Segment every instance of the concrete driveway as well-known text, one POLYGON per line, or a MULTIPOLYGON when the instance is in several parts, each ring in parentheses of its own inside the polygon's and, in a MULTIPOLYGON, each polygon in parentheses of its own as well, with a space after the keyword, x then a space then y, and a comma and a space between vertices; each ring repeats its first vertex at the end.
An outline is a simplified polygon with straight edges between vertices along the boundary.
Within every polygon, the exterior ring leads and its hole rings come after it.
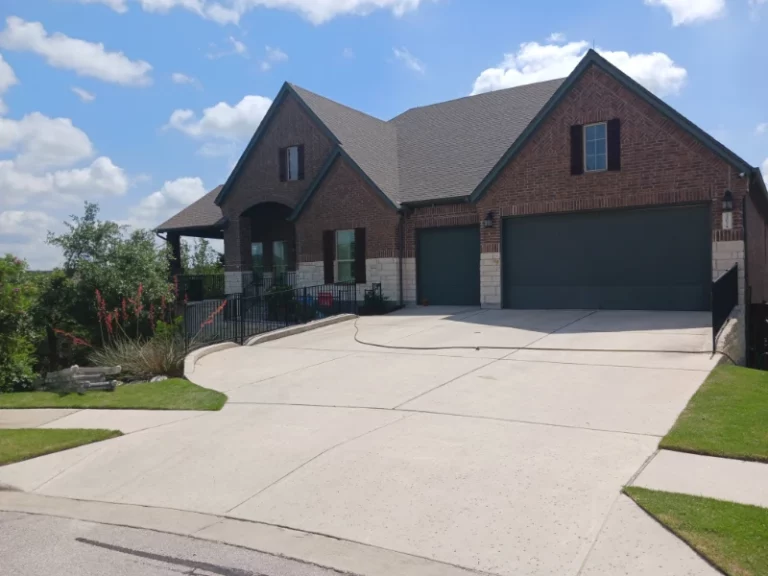
POLYGON ((348 322, 249 348, 234 348, 202 358, 192 377, 199 384, 228 393, 230 401, 220 413, 211 413, 0 469, 0 482, 45 495, 204 512, 322 534, 469 569, 502 575, 650 574, 714 574, 711 568, 619 494, 622 487, 639 471, 716 361, 704 352, 710 344, 709 314, 689 313, 558 311, 488 311, 426 308, 348 322))

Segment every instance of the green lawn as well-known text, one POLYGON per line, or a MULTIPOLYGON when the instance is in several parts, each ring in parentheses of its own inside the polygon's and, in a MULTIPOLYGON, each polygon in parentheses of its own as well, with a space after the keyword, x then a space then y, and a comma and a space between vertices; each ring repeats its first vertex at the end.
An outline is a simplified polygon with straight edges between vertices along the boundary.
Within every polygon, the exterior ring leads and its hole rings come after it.
POLYGON ((732 366, 720 366, 715 369, 694 396, 669 433, 660 443, 661 448, 686 452, 741 459, 768 462, 768 372, 732 366))
POLYGON ((36 457, 119 436, 121 432, 113 430, 93 429, 2 429, 0 433, 0 466, 36 457))
POLYGON ((80 395, 75 393, 64 395, 54 392, 21 392, 0 394, 0 409, 21 408, 73 408, 175 410, 220 410, 228 398, 224 394, 198 386, 184 379, 170 379, 162 382, 132 384, 119 387, 112 392, 102 391, 93 391, 80 395))
POLYGON ((624 491, 641 507, 688 544, 701 555, 730 576, 768 576, 768 509, 686 495, 654 491, 630 486, 624 491))

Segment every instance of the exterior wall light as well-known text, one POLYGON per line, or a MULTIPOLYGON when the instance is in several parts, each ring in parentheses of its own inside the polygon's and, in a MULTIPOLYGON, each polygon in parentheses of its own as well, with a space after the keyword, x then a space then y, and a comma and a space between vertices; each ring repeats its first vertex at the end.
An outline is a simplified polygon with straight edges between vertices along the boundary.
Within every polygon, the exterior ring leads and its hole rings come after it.
POLYGON ((485 228, 492 228, 494 224, 494 213, 491 211, 489 211, 486 216, 484 220, 482 222, 482 227, 485 228))
POLYGON ((733 211, 734 201, 732 192, 730 190, 726 190, 722 202, 722 226, 723 230, 731 230, 733 227, 733 211))

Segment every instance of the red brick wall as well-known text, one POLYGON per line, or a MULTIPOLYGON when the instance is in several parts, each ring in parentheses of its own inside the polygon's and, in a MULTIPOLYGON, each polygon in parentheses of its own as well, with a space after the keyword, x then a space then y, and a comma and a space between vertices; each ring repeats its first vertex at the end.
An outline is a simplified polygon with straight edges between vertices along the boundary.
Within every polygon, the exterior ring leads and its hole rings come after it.
POLYGON ((296 223, 297 251, 299 262, 314 262, 323 260, 322 234, 326 230, 351 229, 361 227, 366 229, 366 255, 367 259, 397 257, 397 232, 399 217, 397 211, 384 201, 367 183, 354 168, 340 157, 330 169, 323 182, 305 207, 296 223))
POLYGON ((413 258, 416 254, 416 241, 417 229, 422 228, 475 225, 479 225, 479 214, 476 206, 466 203, 459 204, 447 204, 415 208, 406 221, 406 232, 404 258, 413 258))
MULTIPOLYGON (((593 66, 573 88, 512 162, 504 168, 478 204, 478 213, 482 215, 491 210, 501 216, 696 202, 712 202, 713 240, 735 240, 743 238, 741 202, 748 188, 747 180, 738 178, 738 172, 638 97, 603 72, 593 66), (570 127, 606 120, 621 119, 621 171, 594 173, 572 176, 570 172, 570 127), (735 196, 734 231, 721 231, 721 197, 729 185, 735 196)), ((500 226, 482 230, 483 249, 498 247, 500 226)))
POLYGON ((326 161, 333 148, 333 144, 310 118, 293 96, 287 96, 276 113, 259 143, 251 153, 222 206, 222 211, 232 222, 251 206, 263 202, 278 202, 290 207, 295 207, 310 184, 326 161), (305 145, 305 179, 300 181, 281 182, 279 178, 279 163, 278 152, 279 148, 301 144, 305 145))

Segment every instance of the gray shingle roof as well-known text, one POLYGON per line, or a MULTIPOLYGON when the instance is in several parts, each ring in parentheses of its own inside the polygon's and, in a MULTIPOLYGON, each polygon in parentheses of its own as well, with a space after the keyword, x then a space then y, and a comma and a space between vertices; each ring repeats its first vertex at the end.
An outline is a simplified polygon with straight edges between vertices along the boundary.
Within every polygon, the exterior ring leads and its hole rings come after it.
POLYGON ((222 225, 223 221, 223 215, 220 207, 215 204, 215 200, 223 186, 218 186, 198 200, 156 228, 156 231, 161 232, 172 230, 188 230, 198 228, 216 227, 222 225))
POLYGON ((317 116, 339 140, 344 150, 395 204, 469 196, 552 96, 564 80, 560 79, 511 88, 412 109, 386 122, 330 100, 294 85, 290 85, 317 116))
MULTIPOLYGON (((343 149, 394 204, 456 198, 470 195, 550 99, 564 80, 560 79, 521 86, 411 109, 388 121, 384 121, 291 84, 291 88, 336 137, 343 149)), ((219 226, 222 220, 221 210, 214 202, 222 186, 220 186, 158 227, 157 231, 180 230, 219 226)))
POLYGON ((397 139, 395 126, 374 117, 340 104, 295 85, 290 85, 294 90, 326 126, 337 138, 345 151, 371 179, 375 182, 382 192, 395 202, 399 203, 397 139))
POLYGON ((402 202, 411 202, 460 197, 470 195, 549 100, 564 80, 560 79, 491 92, 409 110, 390 121, 397 128, 399 168, 400 196, 402 202))

